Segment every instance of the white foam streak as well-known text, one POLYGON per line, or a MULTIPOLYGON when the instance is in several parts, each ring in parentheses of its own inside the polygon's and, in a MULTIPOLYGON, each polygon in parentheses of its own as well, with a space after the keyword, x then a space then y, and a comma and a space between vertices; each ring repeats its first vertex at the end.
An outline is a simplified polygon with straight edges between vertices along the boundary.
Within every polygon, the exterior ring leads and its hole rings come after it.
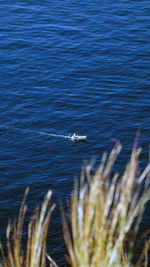
POLYGON ((8 126, 9 127, 5 126, 7 127, 0 125, 1 128, 6 129, 18 130, 21 131, 31 133, 42 135, 50 136, 55 137, 66 138, 70 138, 69 134, 68 136, 59 134, 48 133, 46 132, 38 131, 26 129, 23 129, 11 126, 10 127, 8 126))

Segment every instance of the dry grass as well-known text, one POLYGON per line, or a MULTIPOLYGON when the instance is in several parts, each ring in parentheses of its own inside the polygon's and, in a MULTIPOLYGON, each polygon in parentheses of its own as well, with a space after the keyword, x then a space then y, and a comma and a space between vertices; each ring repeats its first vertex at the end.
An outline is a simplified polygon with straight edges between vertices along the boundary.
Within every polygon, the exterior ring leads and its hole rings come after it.
MULTIPOLYGON (((20 210, 17 222, 17 226, 15 223, 12 228, 10 223, 8 224, 6 238, 7 236, 7 255, 6 257, 1 243, 0 246, 2 258, 1 261, 1 266, 6 267, 40 267, 38 266, 46 267, 46 240, 50 218, 52 212, 55 206, 53 205, 49 207, 49 203, 51 198, 52 191, 48 191, 47 195, 46 195, 44 200, 40 212, 37 208, 33 214, 28 225, 28 236, 27 241, 26 252, 24 253, 22 249, 22 238, 24 219, 27 207, 25 204, 25 201, 29 190, 27 187, 25 194, 20 210), (11 229, 12 231, 12 239, 11 236, 11 229)), ((50 266, 57 266, 48 254, 47 256, 50 261, 50 266)))
POLYGON ((137 260, 133 263, 133 257, 135 261, 136 238, 137 234, 144 210, 146 202, 150 199, 150 177, 147 175, 150 170, 150 163, 140 175, 138 165, 138 158, 142 148, 137 148, 135 143, 130 160, 125 169, 123 176, 120 178, 118 172, 111 178, 111 171, 115 161, 121 149, 121 144, 117 143, 108 158, 106 153, 104 153, 101 164, 92 178, 90 174, 90 166, 87 166, 86 170, 82 175, 79 188, 77 180, 75 183, 74 191, 72 195, 71 204, 71 235, 70 232, 64 211, 62 213, 64 237, 69 253, 68 261, 72 267, 105 267, 134 266, 139 267, 144 266, 148 266, 148 250, 150 246, 150 240, 145 241, 145 245, 143 250, 140 255, 138 254, 137 260))
MULTIPOLYGON (((137 267, 148 266, 148 252, 150 245, 150 240, 147 240, 148 232, 143 235, 142 240, 144 239, 145 245, 140 255, 135 259, 135 253, 137 245, 135 240, 138 232, 140 223, 144 212, 145 205, 150 198, 150 179, 149 175, 150 167, 150 162, 142 173, 139 172, 138 165, 138 158, 141 151, 135 144, 130 159, 121 178, 117 172, 112 178, 111 172, 115 162, 121 149, 121 144, 117 143, 108 158, 106 153, 103 154, 102 160, 100 166, 92 177, 91 174, 91 165, 87 166, 81 176, 80 187, 76 180, 74 190, 71 200, 71 232, 70 234, 68 223, 64 212, 62 212, 62 218, 64 234, 64 238, 68 249, 69 255, 67 258, 71 267, 129 267, 133 266, 137 267)), ((43 202, 41 209, 37 209, 33 214, 28 225, 28 235, 25 253, 22 248, 22 238, 24 219, 27 207, 25 203, 28 192, 27 188, 20 210, 17 222, 12 225, 9 223, 7 229, 7 255, 5 256, 2 245, 0 245, 1 254, 1 258, 0 266, 5 267, 46 267, 46 256, 50 262, 50 266, 57 267, 56 263, 52 260, 50 256, 46 254, 46 240, 51 214, 55 205, 49 206, 52 192, 48 192, 43 202)))

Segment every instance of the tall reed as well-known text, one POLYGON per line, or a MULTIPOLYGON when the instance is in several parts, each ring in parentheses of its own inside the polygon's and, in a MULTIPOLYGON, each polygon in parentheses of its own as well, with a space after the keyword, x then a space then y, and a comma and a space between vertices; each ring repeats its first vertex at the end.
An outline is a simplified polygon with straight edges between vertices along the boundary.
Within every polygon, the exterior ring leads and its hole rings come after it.
POLYGON ((141 149, 134 145, 131 157, 121 178, 117 172, 111 177, 111 171, 122 147, 120 143, 117 143, 107 159, 107 153, 104 153, 99 167, 92 178, 90 171, 90 166, 87 166, 85 172, 81 175, 80 187, 76 179, 74 189, 71 199, 71 234, 64 211, 62 213, 64 237, 69 254, 68 261, 72 267, 107 267, 148 266, 148 250, 150 246, 150 240, 145 239, 145 245, 140 255, 138 254, 135 259, 136 243, 136 239, 142 217, 144 211, 145 205, 150 198, 150 178, 148 174, 150 170, 150 162, 142 173, 139 173, 138 160, 141 149))

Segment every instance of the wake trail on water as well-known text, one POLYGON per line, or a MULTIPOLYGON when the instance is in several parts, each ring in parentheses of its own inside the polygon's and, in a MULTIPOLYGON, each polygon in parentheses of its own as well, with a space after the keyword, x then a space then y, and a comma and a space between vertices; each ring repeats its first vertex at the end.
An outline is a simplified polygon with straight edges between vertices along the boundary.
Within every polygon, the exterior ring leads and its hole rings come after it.
POLYGON ((55 137, 66 138, 70 138, 70 137, 69 135, 65 135, 57 134, 49 133, 41 131, 38 131, 26 129, 16 128, 18 127, 6 126, 6 127, 2 125, 0 125, 0 128, 4 129, 17 130, 24 132, 32 133, 42 135, 50 136, 55 137))
POLYGON ((69 138, 71 137, 69 136, 67 136, 58 134, 54 134, 43 132, 36 131, 36 133, 43 135, 46 135, 56 137, 69 138))

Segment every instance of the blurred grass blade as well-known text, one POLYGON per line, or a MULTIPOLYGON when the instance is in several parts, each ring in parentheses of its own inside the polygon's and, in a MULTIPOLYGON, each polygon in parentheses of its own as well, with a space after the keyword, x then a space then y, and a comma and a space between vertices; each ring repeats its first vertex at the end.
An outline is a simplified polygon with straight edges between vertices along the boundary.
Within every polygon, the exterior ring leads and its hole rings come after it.
MULTIPOLYGON (((15 222, 13 228, 10 223, 8 223, 7 232, 7 256, 5 257, 3 248, 1 245, 1 253, 2 257, 1 264, 4 267, 46 267, 46 241, 48 230, 50 219, 52 212, 56 205, 49 206, 51 198, 52 192, 53 191, 49 190, 43 202, 40 213, 38 208, 36 209, 30 219, 28 226, 28 233, 26 251, 22 251, 22 239, 24 219, 27 207, 25 204, 25 201, 29 190, 27 187, 21 206, 16 227, 15 222), (12 239, 10 234, 12 229, 12 239)), ((54 265, 54 261, 53 260, 53 267, 58 265, 54 265)))
MULTIPOLYGON (((117 172, 112 178, 111 171, 118 156, 121 150, 121 145, 118 141, 107 160, 106 152, 104 154, 100 166, 93 176, 91 176, 89 171, 86 170, 87 180, 83 179, 83 173, 81 179, 82 186, 78 187, 77 181, 75 184, 74 191, 71 198, 71 233, 69 233, 69 225, 66 228, 67 222, 63 211, 63 223, 65 227, 63 227, 65 240, 70 257, 70 265, 73 267, 97 267, 101 266, 106 267, 116 267, 121 266, 126 267, 133 266, 133 258, 137 267, 148 266, 148 259, 147 255, 149 248, 149 240, 146 244, 139 257, 134 258, 136 238, 146 203, 150 200, 150 186, 148 174, 150 170, 149 164, 145 169, 141 175, 138 168, 139 164, 138 159, 142 148, 137 148, 137 138, 133 147, 130 159, 121 178, 117 172), (131 236, 132 231, 132 237, 128 238, 131 236)), ((147 238, 146 233, 143 238, 147 238)), ((91 166, 90 164, 89 170, 91 170, 91 166)))

